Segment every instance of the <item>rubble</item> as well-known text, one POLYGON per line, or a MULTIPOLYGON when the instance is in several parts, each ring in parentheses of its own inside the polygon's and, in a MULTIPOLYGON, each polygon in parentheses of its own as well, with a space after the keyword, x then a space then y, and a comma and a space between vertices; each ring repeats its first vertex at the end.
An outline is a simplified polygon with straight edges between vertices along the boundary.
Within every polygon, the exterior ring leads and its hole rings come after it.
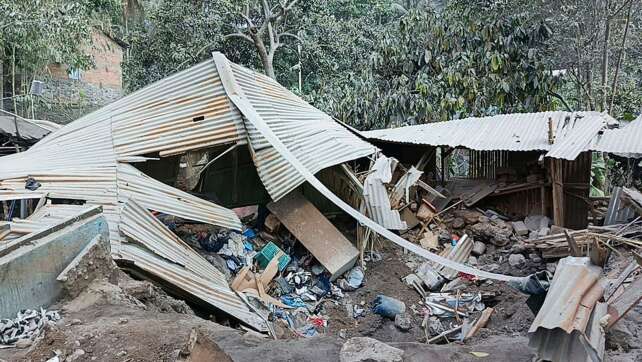
POLYGON ((510 242, 512 234, 512 226, 501 219, 495 219, 488 222, 479 222, 467 228, 467 230, 473 239, 493 244, 497 246, 502 246, 506 245, 510 242))
POLYGON ((526 260, 526 258, 521 254, 511 254, 508 259, 510 265, 515 268, 523 266, 526 260))
MULTIPOLYGON (((532 310, 537 314, 529 332, 530 342, 545 360, 576 351, 578 339, 585 348, 583 357, 601 360, 604 353, 604 328, 610 329, 642 299, 640 279, 627 283, 637 268, 629 267, 606 288, 602 274, 615 250, 641 248, 642 223, 637 219, 573 230, 573 214, 581 215, 564 195, 571 184, 585 191, 558 171, 562 157, 585 157, 550 143, 543 149, 555 157, 518 162, 530 169, 516 171, 504 153, 483 149, 468 153, 471 175, 451 178, 445 165, 452 150, 439 152, 443 167, 430 170, 428 150, 415 165, 385 155, 353 133, 268 79, 228 62, 221 54, 203 66, 217 80, 193 87, 220 93, 220 112, 199 121, 189 120, 186 130, 165 131, 166 117, 134 125, 128 107, 156 94, 142 93, 105 110, 106 122, 93 115, 53 135, 35 148, 7 161, 10 171, 0 172, 0 197, 39 200, 31 217, 0 224, 1 256, 28 249, 49 231, 56 232, 82 219, 76 211, 104 206, 101 235, 83 236, 84 245, 58 249, 74 254, 57 264, 57 281, 72 299, 65 307, 66 313, 87 309, 89 305, 122 301, 124 306, 156 313, 204 316, 248 334, 281 339, 385 334, 416 341, 418 332, 426 344, 468 343, 491 334, 527 333, 524 327, 498 328, 518 311, 532 310), (197 189, 201 173, 218 158, 243 146, 266 193, 252 211, 226 208, 197 197, 210 191, 197 189), (190 165, 188 193, 151 178, 130 164, 150 162, 150 154, 162 158, 176 154, 201 161, 190 165), (110 163, 76 150, 41 167, 23 166, 69 145, 78 143, 98 148, 110 163), (404 290, 388 288, 371 273, 377 262, 404 290), (147 281, 121 280, 113 284, 114 258, 122 270, 147 281), (562 351, 546 340, 566 340, 572 347, 562 351), (54 204, 52 195, 87 205, 54 204), (497 280, 530 295, 521 299, 497 280), (570 326, 555 318, 559 311, 575 323, 570 326), (346 227, 337 208, 354 218, 346 227), (215 145, 229 147, 220 153, 206 151, 215 145), (402 271, 384 269, 395 262, 405 267, 402 271), (48 222, 59 212, 65 215, 65 221, 48 222), (332 182, 321 181, 324 171, 335 176, 332 182), (370 168, 362 169, 368 160, 352 161, 371 155, 370 168), (294 134, 284 121, 305 131, 294 134), (280 106, 265 114, 268 103, 280 106), (546 269, 556 276, 551 284, 546 269), (168 297, 159 285, 179 299, 168 297), (571 255, 556 265, 554 259, 571 255), (200 122, 208 127, 201 129, 192 124, 200 122), (384 237, 397 246, 382 244, 384 237), (98 197, 90 189, 105 191, 98 197), (111 116, 121 106, 116 120, 111 116)), ((368 338, 350 338, 342 347, 340 360, 402 360, 404 351, 368 338)), ((232 359, 205 334, 193 328, 186 344, 174 350, 176 360, 232 359)), ((53 357, 64 360, 87 359, 93 352, 77 339, 74 345, 53 357)), ((131 347, 115 343, 109 357, 138 358, 131 347)), ((623 189, 622 197, 636 211, 641 197, 635 190, 623 189)), ((111 322, 123 330, 138 324, 129 316, 119 316, 111 322)), ((28 348, 32 340, 10 330, 11 343, 28 348)), ((167 102, 172 107, 182 104, 191 109, 183 88, 179 97, 167 102)), ((72 318, 67 326, 82 329, 86 323, 72 318)), ((60 297, 46 290, 47 305, 60 297)), ((169 117, 177 109, 158 106, 169 117)), ((246 200, 234 199, 235 206, 245 205, 246 200)), ((169 97, 163 87, 153 91, 169 97)))

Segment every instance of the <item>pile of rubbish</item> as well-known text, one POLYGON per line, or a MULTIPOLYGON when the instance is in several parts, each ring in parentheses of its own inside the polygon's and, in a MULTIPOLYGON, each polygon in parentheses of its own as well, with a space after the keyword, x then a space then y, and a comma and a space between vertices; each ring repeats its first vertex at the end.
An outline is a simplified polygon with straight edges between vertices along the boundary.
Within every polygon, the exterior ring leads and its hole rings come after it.
POLYGON ((54 323, 61 318, 58 311, 47 311, 41 308, 40 311, 36 310, 28 309, 18 312, 16 318, 12 319, 4 319, 0 320, 0 344, 5 345, 14 346, 18 343, 31 343, 35 338, 39 336, 43 328, 49 323, 54 323))
POLYGON ((328 318, 324 311, 324 302, 338 303, 344 296, 344 291, 353 291, 362 286, 364 279, 364 270, 359 266, 355 266, 331 282, 332 276, 314 257, 311 253, 301 246, 287 229, 280 227, 271 214, 264 227, 258 226, 259 221, 256 214, 246 222, 242 232, 238 232, 214 228, 202 230, 197 228, 207 226, 190 224, 178 225, 164 220, 169 227, 175 229, 177 233, 206 259, 229 277, 231 288, 245 296, 252 309, 271 323, 270 332, 280 337, 310 337, 327 332, 328 318))

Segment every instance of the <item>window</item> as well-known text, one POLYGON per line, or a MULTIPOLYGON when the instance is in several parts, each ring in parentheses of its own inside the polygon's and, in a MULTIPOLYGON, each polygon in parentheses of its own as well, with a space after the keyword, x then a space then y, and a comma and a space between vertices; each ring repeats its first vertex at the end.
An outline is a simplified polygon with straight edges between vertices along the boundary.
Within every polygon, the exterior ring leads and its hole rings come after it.
POLYGON ((80 70, 72 68, 70 68, 69 71, 69 78, 75 80, 80 80, 81 78, 81 74, 80 70))

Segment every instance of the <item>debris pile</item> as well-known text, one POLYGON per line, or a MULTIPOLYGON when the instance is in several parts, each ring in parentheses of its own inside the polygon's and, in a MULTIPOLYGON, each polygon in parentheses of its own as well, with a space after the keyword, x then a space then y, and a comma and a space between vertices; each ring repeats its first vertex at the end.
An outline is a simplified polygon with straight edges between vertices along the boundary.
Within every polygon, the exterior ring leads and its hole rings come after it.
POLYGON ((29 346, 47 324, 60 320, 60 314, 56 311, 47 311, 41 308, 39 311, 37 310, 28 309, 18 312, 16 318, 12 319, 0 319, 0 344, 23 348, 29 346))

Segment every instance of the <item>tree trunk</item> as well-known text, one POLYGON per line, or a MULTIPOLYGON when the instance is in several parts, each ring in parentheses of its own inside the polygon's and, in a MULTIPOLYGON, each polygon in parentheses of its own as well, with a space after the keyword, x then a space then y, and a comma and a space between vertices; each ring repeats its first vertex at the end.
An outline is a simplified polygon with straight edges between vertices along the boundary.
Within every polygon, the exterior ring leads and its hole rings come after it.
POLYGON ((12 90, 13 108, 14 106, 13 112, 14 114, 18 114, 17 106, 17 102, 15 86, 15 74, 16 76, 15 65, 16 62, 15 57, 15 45, 12 49, 12 90))
POLYGON ((260 58, 266 75, 271 78, 276 80, 275 74, 273 66, 273 60, 268 51, 260 36, 253 34, 252 39, 257 49, 258 54, 260 58))
POLYGON ((270 58, 272 57, 266 56, 264 59, 262 56, 262 62, 265 73, 267 76, 275 80, 276 80, 276 78, 273 66, 273 59, 270 58))
POLYGON ((604 41, 602 53, 601 76, 602 107, 602 111, 606 111, 608 94, 607 88, 608 74, 609 50, 610 26, 611 21, 609 1, 606 1, 605 9, 606 13, 605 26, 604 41))
POLYGON ((625 54, 627 37, 629 29, 631 15, 634 1, 631 1, 628 10, 625 25, 625 27, 622 39, 621 48, 619 52, 614 75, 611 92, 611 99, 608 111, 611 115, 613 111, 614 100, 616 96, 618 77, 622 62, 625 54))

